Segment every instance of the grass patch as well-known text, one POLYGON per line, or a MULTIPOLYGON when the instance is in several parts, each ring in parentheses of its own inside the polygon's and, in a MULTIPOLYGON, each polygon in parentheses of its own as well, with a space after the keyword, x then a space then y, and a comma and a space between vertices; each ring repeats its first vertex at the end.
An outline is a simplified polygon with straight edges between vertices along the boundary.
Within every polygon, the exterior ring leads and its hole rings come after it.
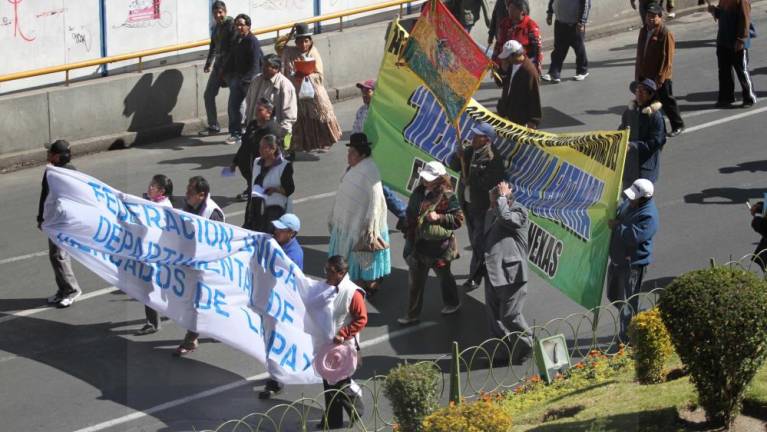
MULTIPOLYGON (((628 367, 611 376, 607 380, 588 384, 584 387, 570 390, 546 397, 535 397, 535 404, 506 405, 512 412, 512 431, 550 432, 601 431, 609 432, 642 431, 691 431, 678 421, 677 409, 695 405, 697 401, 695 389, 688 376, 683 376, 678 372, 672 374, 675 379, 654 385, 640 385, 636 383, 633 368, 628 367)), ((746 393, 743 414, 767 421, 767 366, 761 368, 746 393)), ((682 366, 675 356, 667 366, 668 371, 682 366)))

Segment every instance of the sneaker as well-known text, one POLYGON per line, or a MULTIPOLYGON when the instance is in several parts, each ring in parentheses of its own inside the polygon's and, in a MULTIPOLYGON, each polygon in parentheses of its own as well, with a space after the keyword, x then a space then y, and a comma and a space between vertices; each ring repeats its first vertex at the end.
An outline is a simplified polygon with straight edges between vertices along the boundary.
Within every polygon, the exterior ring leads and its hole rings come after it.
POLYGON ((468 280, 462 284, 462 287, 465 293, 467 293, 476 290, 480 285, 476 282, 472 280, 468 280))
POLYGON ((70 307, 81 294, 82 293, 78 292, 76 293, 63 298, 58 304, 58 307, 63 308, 65 308, 70 307))
POLYGON ((744 101, 741 107, 744 108, 749 108, 753 106, 755 102, 753 101, 744 101))
POLYGON ((589 71, 585 73, 581 74, 576 74, 573 78, 574 81, 582 81, 590 75, 589 71))
POLYGON ((674 12, 668 12, 667 15, 667 19, 674 19, 676 17, 676 13, 674 12))
POLYGON ((240 137, 235 135, 230 135, 224 142, 229 145, 235 145, 240 143, 240 137))
POLYGON ((405 326, 412 325, 417 323, 420 321, 419 318, 412 318, 405 316, 406 317, 401 317, 397 319, 397 321, 400 325, 405 326))
POLYGON ((210 126, 198 132, 198 136, 204 137, 215 136, 221 134, 221 131, 219 127, 216 127, 210 126))
POLYGON ((56 294, 47 298, 47 303, 50 304, 58 304, 64 298, 62 294, 58 293, 56 293, 56 294))
POLYGON ((674 128, 670 133, 669 131, 668 136, 670 137, 675 137, 683 133, 685 129, 684 127, 674 128))
POLYGON ((552 77, 549 73, 542 75, 541 78, 544 81, 550 82, 557 83, 561 82, 561 79, 557 77, 557 78, 552 77))
POLYGON ((248 201, 249 195, 247 191, 247 190, 235 196, 235 200, 239 202, 243 202, 248 201))
POLYGON ((150 324, 146 324, 134 334, 137 336, 140 336, 153 334, 158 332, 158 329, 154 326, 150 324))
POLYGON ((172 357, 182 357, 187 355, 195 351, 198 345, 197 343, 190 344, 182 343, 172 352, 172 357))
POLYGON ((452 306, 446 306, 441 309, 441 314, 446 315, 450 315, 455 313, 459 311, 461 307, 461 306, 460 302, 458 305, 452 306))

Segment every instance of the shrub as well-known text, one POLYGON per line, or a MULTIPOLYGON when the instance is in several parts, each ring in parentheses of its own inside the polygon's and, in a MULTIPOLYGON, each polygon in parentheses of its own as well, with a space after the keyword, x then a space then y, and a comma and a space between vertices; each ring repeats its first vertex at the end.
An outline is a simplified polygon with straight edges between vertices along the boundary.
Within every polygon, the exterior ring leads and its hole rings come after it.
POLYGON ((458 405, 452 403, 448 406, 437 411, 425 418, 423 422, 423 432, 505 432, 511 430, 511 416, 497 403, 488 398, 484 398, 479 400, 458 405))
POLYGON ((663 320, 670 333, 676 351, 689 371, 696 388, 700 405, 705 409, 708 420, 718 425, 729 426, 739 412, 746 387, 762 364, 767 353, 767 284, 752 274, 743 270, 721 267, 692 271, 679 277, 666 288, 659 300, 659 306, 663 320))
POLYGON ((673 351, 670 336, 662 320, 658 309, 654 308, 636 315, 632 320, 627 330, 634 349, 634 357, 636 378, 642 384, 661 383, 664 379, 663 368, 673 351))
POLYGON ((421 363, 400 365, 390 371, 384 383, 384 393, 391 403, 394 416, 401 431, 406 432, 419 432, 423 430, 422 425, 423 419, 438 407, 438 386, 440 374, 432 362, 422 362, 421 363))

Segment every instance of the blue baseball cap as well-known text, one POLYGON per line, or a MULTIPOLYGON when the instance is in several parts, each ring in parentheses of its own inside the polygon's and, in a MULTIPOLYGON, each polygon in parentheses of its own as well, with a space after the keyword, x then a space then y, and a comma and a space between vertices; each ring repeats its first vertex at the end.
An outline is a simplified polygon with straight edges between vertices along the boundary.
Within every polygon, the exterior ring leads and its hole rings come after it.
POLYGON ((481 135, 489 137, 493 141, 496 137, 496 133, 494 128, 489 124, 484 122, 480 122, 475 125, 470 131, 475 135, 481 135))
POLYGON ((296 232, 300 232, 300 226, 301 226, 299 218, 294 214, 290 213, 286 213, 277 220, 272 221, 272 225, 273 225, 275 229, 285 230, 286 229, 296 232))

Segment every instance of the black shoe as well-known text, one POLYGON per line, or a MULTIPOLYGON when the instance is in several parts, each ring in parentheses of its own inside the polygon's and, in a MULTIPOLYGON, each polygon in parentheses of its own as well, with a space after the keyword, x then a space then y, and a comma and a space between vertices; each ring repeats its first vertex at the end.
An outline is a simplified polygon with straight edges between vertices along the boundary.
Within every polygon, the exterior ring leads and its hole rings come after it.
POLYGON ((749 108, 753 106, 754 105, 754 101, 744 101, 741 106, 741 108, 749 108))
POLYGON ((670 133, 669 131, 668 136, 670 137, 675 137, 683 133, 685 129, 684 127, 674 128, 670 133))
POLYGON ((153 334, 158 332, 158 329, 154 326, 150 324, 146 324, 134 334, 137 336, 140 336, 153 334))
POLYGON ((404 233, 407 229, 407 221, 406 217, 399 217, 395 228, 400 231, 404 233))
POLYGON ((316 429, 321 430, 329 430, 340 429, 344 428, 344 423, 335 426, 333 425, 329 425, 323 420, 316 425, 316 429))
POLYGON ((462 287, 465 293, 467 293, 476 290, 480 285, 476 282, 472 280, 468 280, 462 284, 462 287))
POLYGON ((258 395, 259 399, 265 400, 269 399, 273 396, 278 394, 282 392, 282 387, 278 381, 270 379, 268 379, 265 384, 264 389, 258 395))
POLYGON ((235 201, 240 202, 244 202, 248 201, 249 195, 247 190, 235 196, 235 201))
POLYGON ((733 101, 726 102, 724 101, 718 101, 715 105, 716 108, 731 108, 733 101))
POLYGON ((220 128, 213 127, 209 127, 207 128, 202 130, 198 132, 198 135, 202 137, 215 136, 221 134, 221 132, 220 128))

